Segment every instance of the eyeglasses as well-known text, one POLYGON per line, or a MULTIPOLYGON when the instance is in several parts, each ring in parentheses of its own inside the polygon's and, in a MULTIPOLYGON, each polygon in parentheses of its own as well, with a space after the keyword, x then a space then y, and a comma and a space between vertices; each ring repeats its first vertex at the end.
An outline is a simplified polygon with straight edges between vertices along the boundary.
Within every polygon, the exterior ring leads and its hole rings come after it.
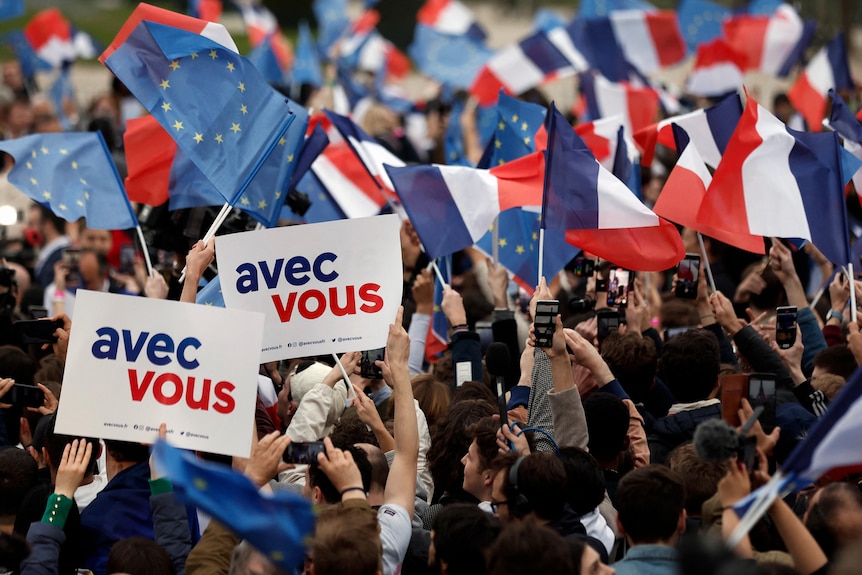
POLYGON ((503 505, 507 505, 509 504, 508 500, 500 501, 496 501, 492 500, 489 502, 492 512, 495 514, 499 513, 498 512, 499 506, 503 505))

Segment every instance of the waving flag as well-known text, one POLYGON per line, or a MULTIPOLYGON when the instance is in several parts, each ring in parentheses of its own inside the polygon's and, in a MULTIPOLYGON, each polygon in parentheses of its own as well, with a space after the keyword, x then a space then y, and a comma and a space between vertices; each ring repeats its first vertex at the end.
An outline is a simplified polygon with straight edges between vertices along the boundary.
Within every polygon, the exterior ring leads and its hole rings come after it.
POLYGON ((534 152, 538 149, 544 149, 546 145, 543 125, 547 111, 543 107, 516 99, 501 93, 497 107, 498 123, 494 138, 489 142, 490 154, 487 165, 481 163, 478 167, 485 168, 501 165, 507 162, 527 155, 534 152), (538 148, 537 133, 542 130, 541 138, 541 144, 538 148))
POLYGON ((686 91, 694 95, 708 97, 715 97, 736 91, 743 86, 743 73, 736 53, 723 39, 717 39, 709 43, 701 44, 697 49, 694 66, 686 82, 686 91))
POLYGON ((77 58, 78 53, 75 47, 73 29, 70 23, 57 8, 50 8, 39 12, 29 21, 24 30, 24 34, 28 42, 38 56, 53 67, 59 67, 65 62, 72 62, 77 58))
POLYGON ((222 4, 221 0, 189 0, 188 11, 189 15, 193 17, 212 22, 219 22, 222 12, 222 4))
POLYGON ((323 54, 329 54, 330 49, 348 28, 350 24, 348 17, 348 0, 314 0, 312 7, 315 15, 318 26, 318 43, 323 54))
POLYGON ((15 53, 16 58, 21 66, 22 73, 25 79, 30 80, 34 78, 37 71, 47 71, 52 69, 52 65, 39 57, 21 30, 17 30, 7 34, 3 37, 4 41, 9 44, 15 53))
POLYGON ((722 21, 732 14, 731 10, 723 6, 707 0, 682 0, 679 4, 677 9, 680 28, 690 51, 695 51, 699 45, 710 42, 722 36, 722 21))
POLYGON ((697 221, 722 233, 710 236, 754 253, 764 253, 764 244, 752 236, 806 239, 813 242, 831 262, 841 265, 849 260, 848 231, 840 151, 835 132, 820 134, 798 132, 789 128, 749 97, 745 111, 714 175, 712 183, 698 211, 697 221))
POLYGON ((634 160, 628 150, 625 134, 625 128, 619 127, 617 135, 617 142, 612 170, 613 175, 625 184, 640 201, 643 201, 640 163, 636 157, 634 160))
MULTIPOLYGON (((448 347, 448 337, 449 323, 442 309, 444 287, 435 273, 434 296, 434 302, 432 318, 426 339, 425 352, 426 360, 430 363, 435 363, 439 357, 448 347)), ((438 267, 444 280, 447 284, 451 282, 452 272, 452 259, 449 255, 438 259, 438 267)))
POLYGON ((608 17, 613 31, 627 61, 643 73, 649 73, 676 64, 685 58, 687 49, 680 31, 676 12, 669 10, 652 10, 648 11, 629 10, 611 13, 608 17))
POLYGON ((501 212, 514 207, 537 206, 541 203, 541 184, 544 173, 542 153, 538 152, 531 155, 488 170, 456 166, 426 165, 399 167, 385 167, 403 205, 429 256, 435 258, 450 254, 473 244, 485 234, 496 216, 501 212))
POLYGON ((598 119, 621 114, 623 118, 623 123, 628 133, 635 133, 655 122, 659 109, 659 98, 657 93, 650 87, 637 88, 628 83, 615 83, 610 81, 602 76, 588 72, 580 76, 581 88, 586 98, 590 119, 598 119))
POLYGON ((387 203, 385 195, 351 147, 345 141, 330 144, 312 165, 311 171, 322 189, 317 191, 319 195, 323 190, 330 196, 337 211, 347 218, 369 217, 380 213, 387 203))
POLYGON ((24 14, 25 11, 24 0, 4 0, 0 5, 0 21, 10 20, 18 17, 24 14))
POLYGON ((640 202, 623 183, 600 165, 585 144, 570 127, 553 105, 548 120, 548 153, 542 211, 542 225, 546 230, 565 230, 567 241, 602 258, 631 269, 646 271, 656 271, 669 269, 684 257, 684 247, 675 226, 661 219, 640 202))
POLYGON ((75 92, 70 73, 71 67, 71 63, 64 63, 61 67, 49 92, 49 96, 64 131, 69 131, 73 129, 73 123, 66 112, 68 104, 76 102, 75 92))
MULTIPOLYGON (((624 128, 622 115, 615 115, 575 126, 575 130, 596 158, 607 170, 612 171, 615 163, 617 154, 618 136, 620 129, 624 128)), ((626 151, 630 162, 638 161, 639 156, 638 149, 630 134, 623 129, 623 136, 626 146, 626 151)))
POLYGON ((280 31, 279 24, 273 13, 267 8, 259 4, 245 4, 240 6, 240 10, 249 38, 250 43, 252 47, 258 46, 267 38, 280 31))
MULTIPOLYGON (((843 100, 835 92, 830 90, 831 104, 829 126, 839 134, 843 140, 843 146, 846 153, 851 155, 858 160, 862 160, 862 125, 847 107, 843 100)), ((844 176, 852 178, 857 195, 862 195, 862 172, 844 164, 844 176)))
MULTIPOLYGON (((104 62, 172 136, 179 146, 232 205, 239 199, 271 154, 290 134, 288 128, 296 116, 284 98, 270 87, 252 64, 234 52, 204 36, 149 21, 140 23, 104 62)), ((300 133, 304 136, 304 126, 297 126, 300 133)))
POLYGON ((123 230, 136 227, 138 222, 124 191, 119 175, 100 132, 58 133, 36 134, 10 140, 0 141, 0 149, 15 158, 15 164, 8 176, 9 181, 20 191, 67 221, 74 222, 81 218, 86 218, 88 227, 96 229, 123 230))
POLYGON ((606 16, 617 11, 628 10, 655 10, 654 6, 644 0, 584 0, 580 2, 578 18, 592 18, 606 16))
POLYGON ((589 65, 575 71, 580 72, 591 68, 610 80, 616 82, 628 81, 629 77, 629 65, 609 18, 576 18, 567 26, 566 31, 574 45, 589 65))
POLYGON ((313 42, 307 21, 301 21, 299 25, 296 53, 292 75, 292 80, 294 84, 307 84, 315 87, 319 87, 323 85, 323 80, 320 61, 317 49, 313 42))
POLYGON ((273 494, 262 493, 248 478, 227 466, 200 461, 192 454, 175 448, 160 439, 153 447, 153 456, 158 466, 172 482, 176 494, 182 501, 202 509, 240 537, 246 540, 276 565, 289 570, 300 564, 305 556, 305 540, 313 535, 315 518, 310 500, 290 491, 283 491, 273 494), (229 499, 237 504, 224 505, 229 499))
POLYGON ((742 71, 757 70, 765 73, 782 77, 787 76, 793 67, 800 59, 813 36, 816 23, 812 21, 803 22, 798 13, 790 5, 782 4, 771 16, 740 15, 729 18, 723 24, 724 38, 729 46, 736 50, 744 67, 742 71))
POLYGON ((643 152, 643 164, 651 165, 656 142, 673 149, 675 144, 671 126, 675 124, 683 128, 695 145, 706 163, 713 168, 717 167, 741 116, 743 109, 741 100, 738 94, 733 94, 726 97, 710 108, 696 110, 690 113, 669 118, 635 133, 634 137, 643 152))
POLYGON ((465 34, 459 35, 448 35, 419 22, 416 27, 413 40, 407 51, 419 70, 436 81, 453 88, 466 89, 470 87, 474 79, 485 64, 492 56, 494 52, 485 46, 483 42, 465 34))
POLYGON ((830 90, 852 90, 854 86, 850 71, 844 36, 840 33, 817 53, 799 76, 787 95, 793 105, 805 119, 811 131, 820 131, 822 121, 826 113, 828 101, 827 97, 830 90))
POLYGON ((262 40, 250 53, 248 59, 261 73, 269 84, 284 86, 293 62, 293 55, 290 47, 285 38, 279 31, 262 40))
POLYGON ((217 307, 226 307, 224 302, 223 295, 220 284, 220 278, 217 274, 213 279, 204 286, 196 295, 196 304, 217 307))
POLYGON ((427 0, 417 14, 417 23, 432 29, 442 34, 452 36, 467 36, 481 42, 485 40, 486 36, 484 30, 480 27, 473 14, 466 6, 457 0, 427 0))

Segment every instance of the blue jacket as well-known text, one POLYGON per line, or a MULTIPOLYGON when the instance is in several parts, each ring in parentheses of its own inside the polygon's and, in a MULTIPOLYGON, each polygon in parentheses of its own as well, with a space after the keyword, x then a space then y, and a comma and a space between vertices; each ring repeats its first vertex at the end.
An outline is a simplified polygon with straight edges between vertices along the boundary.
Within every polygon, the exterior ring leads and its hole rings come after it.
POLYGON ((613 565, 617 575, 677 575, 681 573, 677 560, 678 554, 675 548, 662 545, 639 545, 631 548, 622 560, 613 565))

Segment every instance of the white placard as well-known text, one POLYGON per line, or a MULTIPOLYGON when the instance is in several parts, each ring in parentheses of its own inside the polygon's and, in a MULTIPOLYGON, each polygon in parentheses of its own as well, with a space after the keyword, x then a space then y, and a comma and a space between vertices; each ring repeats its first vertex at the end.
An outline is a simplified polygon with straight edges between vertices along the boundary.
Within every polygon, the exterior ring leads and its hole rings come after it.
POLYGON ((170 443, 182 448, 246 457, 250 456, 257 391, 257 377, 264 318, 261 314, 171 301, 79 290, 76 295, 76 311, 71 333, 55 431, 62 434, 149 443, 155 440, 161 422, 167 423, 170 443))
POLYGON ((289 358, 380 348, 385 345, 389 326, 394 320, 401 302, 403 278, 399 231, 401 223, 395 214, 233 234, 217 237, 216 248, 222 291, 226 307, 265 313, 266 317, 260 363, 289 358))

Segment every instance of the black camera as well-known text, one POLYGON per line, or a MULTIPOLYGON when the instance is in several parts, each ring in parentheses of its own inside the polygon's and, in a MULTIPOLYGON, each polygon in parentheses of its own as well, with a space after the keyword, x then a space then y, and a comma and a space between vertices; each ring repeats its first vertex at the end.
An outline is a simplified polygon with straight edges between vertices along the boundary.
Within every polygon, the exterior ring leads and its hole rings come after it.
POLYGON ((296 215, 300 217, 304 216, 312 204, 308 195, 297 190, 292 190, 286 197, 285 203, 290 210, 296 215))
POLYGON ((568 304, 569 310, 573 313, 583 313, 595 310, 596 302, 595 298, 589 295, 586 295, 582 297, 575 296, 569 299, 568 304))

